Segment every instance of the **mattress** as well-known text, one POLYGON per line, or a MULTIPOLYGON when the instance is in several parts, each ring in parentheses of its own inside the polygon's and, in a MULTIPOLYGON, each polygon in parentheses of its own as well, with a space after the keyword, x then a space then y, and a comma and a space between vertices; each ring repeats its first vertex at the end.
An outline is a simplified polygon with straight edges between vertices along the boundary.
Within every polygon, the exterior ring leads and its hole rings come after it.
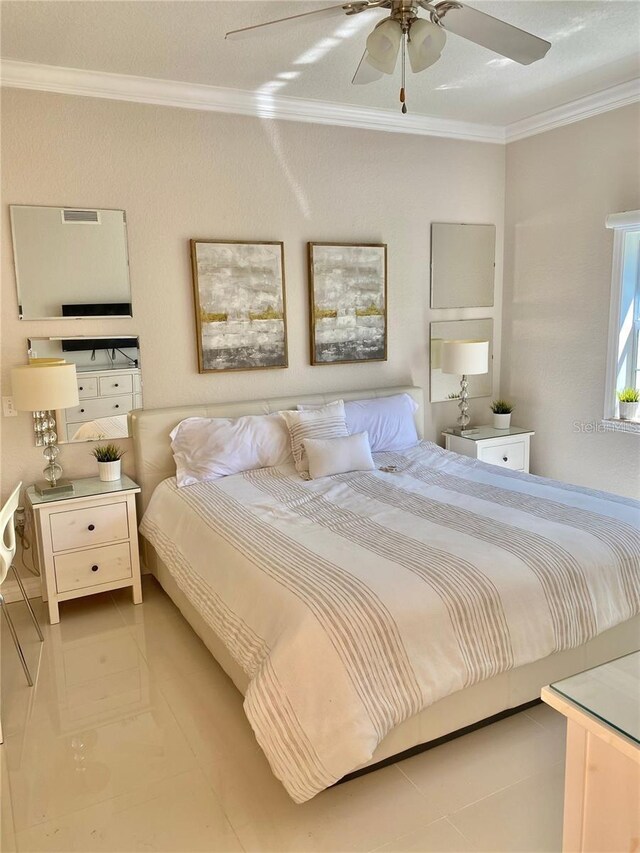
POLYGON ((264 469, 178 490, 172 477, 156 488, 140 527, 185 595, 224 643, 234 661, 246 674, 245 712, 274 771, 295 801, 302 802, 369 760, 388 732, 440 699, 513 669, 580 645, 637 614, 640 606, 640 506, 634 501, 489 466, 424 443, 403 454, 377 454, 376 463, 392 470, 350 474, 304 483, 292 468, 264 469))

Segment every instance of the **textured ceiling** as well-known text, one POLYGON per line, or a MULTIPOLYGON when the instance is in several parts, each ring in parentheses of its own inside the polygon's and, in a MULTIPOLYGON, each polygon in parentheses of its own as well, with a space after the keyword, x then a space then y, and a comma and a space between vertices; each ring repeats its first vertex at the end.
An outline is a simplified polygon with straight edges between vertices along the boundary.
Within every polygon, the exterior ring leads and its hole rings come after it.
MULTIPOLYGON (((349 84, 364 48, 367 33, 385 13, 373 10, 354 17, 307 20, 282 31, 265 32, 247 41, 224 41, 224 31, 330 5, 336 2, 288 2, 253 0, 176 2, 172 0, 63 0, 3 0, 0 8, 2 58, 199 83, 385 109, 398 105, 399 74, 362 87, 349 84)), ((408 102, 411 113, 492 124, 508 124, 640 75, 640 0, 471 0, 473 6, 553 42, 546 58, 525 68, 450 33, 440 62, 418 75, 408 74, 408 102)))

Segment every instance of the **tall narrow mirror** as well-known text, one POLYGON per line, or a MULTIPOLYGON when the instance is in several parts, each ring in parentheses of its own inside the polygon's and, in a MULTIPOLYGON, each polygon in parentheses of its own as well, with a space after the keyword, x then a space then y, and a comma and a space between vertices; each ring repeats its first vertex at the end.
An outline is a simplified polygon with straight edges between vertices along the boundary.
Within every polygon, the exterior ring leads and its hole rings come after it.
POLYGON ((431 228, 431 308, 488 307, 494 305, 495 249, 496 225, 432 223, 431 228))
POLYGON ((28 354, 30 362, 35 362, 39 359, 59 358, 76 365, 79 405, 56 412, 58 443, 100 440, 128 437, 127 413, 131 410, 142 406, 142 387, 139 344, 138 338, 131 336, 113 336, 109 337, 67 337, 33 338, 28 340, 28 354))
POLYGON ((430 402, 438 402, 460 398, 460 376, 442 372, 441 351, 442 342, 446 340, 466 340, 489 341, 488 373, 484 374, 470 375, 468 379, 468 387, 469 397, 487 397, 492 395, 493 381, 492 369, 493 361, 493 319, 480 319, 474 320, 436 322, 431 323, 430 334, 430 402))
POLYGON ((10 210, 20 319, 51 319, 89 317, 123 317, 132 315, 125 211, 120 210, 88 209, 11 205, 10 210))

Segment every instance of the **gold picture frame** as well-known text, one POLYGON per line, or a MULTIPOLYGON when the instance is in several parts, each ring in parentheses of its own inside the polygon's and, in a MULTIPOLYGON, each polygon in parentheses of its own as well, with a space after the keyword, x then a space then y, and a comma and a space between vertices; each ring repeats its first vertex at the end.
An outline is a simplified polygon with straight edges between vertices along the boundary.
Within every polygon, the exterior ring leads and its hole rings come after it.
POLYGON ((387 243, 372 243, 308 242, 310 362, 314 365, 369 363, 387 361, 387 243))
POLYGON ((192 239, 190 245, 192 268, 199 373, 270 369, 288 368, 288 352, 284 255, 284 244, 280 241, 252 241, 192 239))

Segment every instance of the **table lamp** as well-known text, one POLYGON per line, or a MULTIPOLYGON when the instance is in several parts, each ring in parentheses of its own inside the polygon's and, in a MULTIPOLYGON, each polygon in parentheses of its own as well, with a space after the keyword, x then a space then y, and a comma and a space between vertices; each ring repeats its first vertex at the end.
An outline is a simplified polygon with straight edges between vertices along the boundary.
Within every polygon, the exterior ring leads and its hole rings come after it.
MULTIPOLYGON (((43 435, 48 428, 48 417, 44 418, 45 412, 36 410, 32 413, 35 444, 40 447, 45 444, 43 435)), ((58 358, 50 357, 46 358, 42 357, 41 358, 29 356, 28 361, 29 365, 36 365, 38 366, 56 364, 64 364, 68 362, 63 358, 58 358)))
POLYGON ((468 429, 470 421, 468 398, 468 375, 487 374, 489 366, 489 342, 474 340, 443 340, 441 348, 441 369, 443 373, 460 375, 461 379, 460 388, 460 399, 458 405, 460 412, 457 422, 458 426, 453 432, 462 435, 468 429))
POLYGON ((79 404, 76 369, 74 364, 56 362, 39 362, 12 368, 12 388, 15 408, 20 411, 32 411, 35 415, 34 427, 37 435, 41 436, 44 447, 43 454, 48 463, 43 472, 46 482, 34 484, 38 494, 50 497, 73 493, 73 486, 71 482, 62 479, 62 467, 56 460, 59 454, 54 411, 79 404))

